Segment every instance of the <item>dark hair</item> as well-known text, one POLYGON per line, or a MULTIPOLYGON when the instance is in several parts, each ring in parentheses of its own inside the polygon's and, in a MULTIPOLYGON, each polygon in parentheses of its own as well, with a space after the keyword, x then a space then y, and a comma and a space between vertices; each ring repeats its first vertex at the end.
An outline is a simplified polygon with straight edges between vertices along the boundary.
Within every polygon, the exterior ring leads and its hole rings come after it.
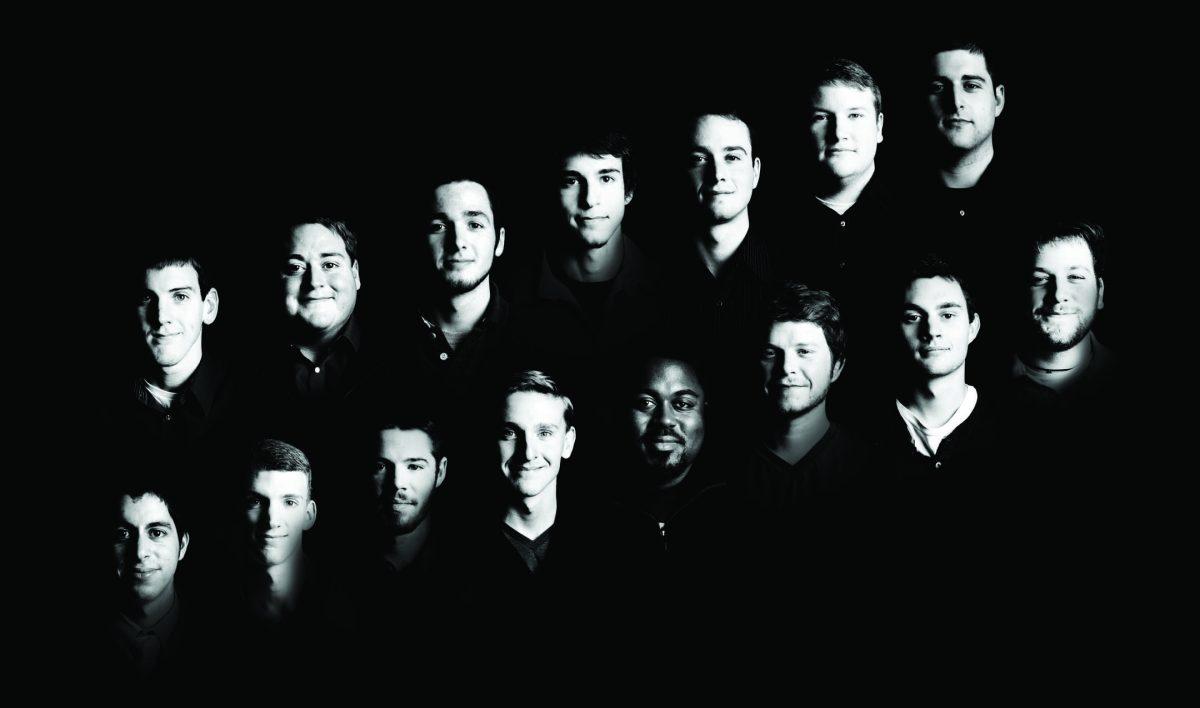
POLYGON ((435 460, 439 460, 444 456, 443 441, 439 430, 432 420, 415 418, 393 418, 385 421, 377 426, 377 433, 393 430, 406 431, 413 430, 425 433, 431 442, 431 451, 435 460))
POLYGON ((148 495, 153 495, 162 501, 169 513, 180 538, 190 530, 190 515, 187 505, 187 496, 181 492, 176 483, 163 476, 150 470, 148 467, 126 474, 112 490, 111 500, 113 512, 117 514, 123 499, 126 495, 135 501, 148 495))
POLYGON ((307 456, 297 447, 276 439, 262 439, 252 445, 249 455, 246 480, 249 484, 259 472, 272 471, 302 472, 307 476, 309 497, 312 497, 313 475, 311 464, 307 456))
POLYGON ((806 285, 793 281, 787 281, 780 285, 775 296, 768 307, 766 325, 768 329, 773 323, 790 322, 811 322, 821 328, 832 355, 833 364, 844 361, 847 350, 847 333, 842 321, 841 311, 836 299, 827 291, 810 289, 806 285))
POLYGON ((139 290, 143 285, 142 278, 150 271, 163 269, 172 266, 190 266, 196 271, 201 298, 206 298, 213 285, 198 255, 191 249, 184 246, 167 245, 143 254, 138 263, 141 270, 133 275, 138 279, 136 286, 139 290))
POLYGON ((755 148, 757 142, 754 128, 745 111, 730 107, 717 109, 696 111, 689 115, 686 125, 686 131, 690 134, 684 139, 690 141, 690 135, 700 120, 706 117, 717 117, 740 122, 746 126, 749 135, 751 156, 756 155, 755 148))
POLYGON ((636 167, 633 161, 633 151, 631 141, 623 131, 612 129, 587 130, 564 137, 557 146, 554 157, 560 164, 574 155, 586 155, 596 158, 611 156, 621 159, 622 165, 622 176, 626 195, 633 193, 637 180, 636 167))
POLYGON ((815 72, 810 82, 810 92, 815 93, 820 87, 832 85, 845 86, 870 91, 873 97, 875 110, 877 115, 882 114, 882 98, 880 89, 871 74, 859 64, 848 59, 836 58, 831 60, 815 72))
POLYGON ((915 281, 919 279, 938 278, 957 283, 963 292, 969 320, 974 320, 976 313, 972 296, 966 280, 959 269, 950 262, 938 254, 930 253, 919 257, 908 271, 903 281, 903 288, 907 289, 915 281))
POLYGON ((297 228, 310 224, 322 226, 340 237, 344 244, 346 252, 350 259, 351 264, 356 263, 358 258, 358 239, 345 222, 340 220, 323 217, 293 220, 288 226, 287 233, 290 237, 297 228))
MULTIPOLYGON (((472 161, 466 161, 449 158, 444 162, 437 164, 423 181, 425 200, 432 200, 435 191, 442 186, 459 182, 470 182, 478 184, 484 189, 491 207, 493 226, 498 238, 500 229, 505 222, 501 216, 503 199, 500 194, 499 180, 493 177, 492 171, 485 167, 477 165, 472 161)), ((427 213, 420 216, 425 219, 427 213)))
POLYGON ((1068 221, 1054 223, 1037 231, 1031 243, 1031 255, 1035 255, 1054 243, 1073 240, 1082 240, 1088 247, 1093 259, 1093 270, 1098 278, 1103 278, 1106 269, 1105 236, 1103 228, 1096 223, 1085 221, 1068 221))
POLYGON ((948 37, 930 44, 928 54, 931 58, 942 52, 961 50, 983 57, 985 68, 992 80, 993 88, 1004 84, 1004 82, 998 69, 995 54, 991 47, 985 48, 985 46, 975 39, 958 37, 948 37))
POLYGON ((573 426, 574 418, 574 407, 570 398, 564 393, 559 385, 545 373, 535 370, 520 371, 513 376, 504 390, 501 400, 505 402, 510 395, 521 392, 530 392, 544 394, 561 400, 564 404, 564 420, 568 427, 573 426))

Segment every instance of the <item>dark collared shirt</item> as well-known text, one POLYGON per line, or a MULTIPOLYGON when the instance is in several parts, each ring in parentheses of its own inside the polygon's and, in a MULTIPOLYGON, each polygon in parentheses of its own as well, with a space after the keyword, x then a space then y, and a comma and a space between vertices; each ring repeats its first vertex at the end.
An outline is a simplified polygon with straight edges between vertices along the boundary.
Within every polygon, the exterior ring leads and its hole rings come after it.
POLYGON ((296 392, 301 398, 309 400, 320 400, 343 397, 355 388, 361 376, 359 361, 362 347, 362 333, 356 317, 352 316, 320 362, 314 362, 303 354, 298 345, 290 344, 292 381, 296 392))
POLYGON ((169 408, 163 406, 148 390, 145 380, 139 378, 132 383, 133 391, 135 425, 153 439, 168 443, 194 443, 205 439, 228 411, 232 394, 227 363, 220 357, 208 351, 202 358, 197 368, 176 394, 169 408))

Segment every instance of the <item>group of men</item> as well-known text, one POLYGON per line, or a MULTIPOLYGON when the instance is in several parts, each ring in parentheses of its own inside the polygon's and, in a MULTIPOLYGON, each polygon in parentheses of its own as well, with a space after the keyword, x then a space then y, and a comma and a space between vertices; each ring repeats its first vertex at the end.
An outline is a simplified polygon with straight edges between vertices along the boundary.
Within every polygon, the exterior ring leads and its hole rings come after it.
POLYGON ((1074 219, 1011 227, 991 136, 1007 95, 981 47, 965 42, 931 53, 928 109, 941 146, 926 176, 902 190, 882 182, 874 161, 885 132, 881 91, 866 69, 846 59, 820 66, 808 83, 806 197, 773 210, 790 217, 751 229, 750 204, 765 171, 747 118, 735 112, 699 112, 681 129, 690 144, 678 182, 688 189, 688 227, 662 240, 636 239, 622 226, 638 185, 631 142, 617 130, 570 136, 555 154, 558 208, 541 260, 523 281, 502 287, 492 275, 509 242, 496 185, 473 165, 450 165, 424 182, 425 234, 396 234, 421 277, 410 300, 367 322, 357 307, 363 280, 375 277, 346 221, 319 217, 286 224, 277 234, 280 330, 236 357, 205 335, 221 313, 221 297, 198 253, 165 237, 132 278, 142 343, 139 375, 104 409, 118 467, 130 470, 105 488, 116 581, 100 622, 105 650, 128 676, 166 676, 197 660, 237 662, 252 654, 278 658, 297 642, 326 641, 313 666, 334 661, 350 639, 384 644, 399 631, 446 637, 448 624, 502 623, 519 606, 554 606, 562 617, 609 612, 648 621, 663 608, 645 601, 648 586, 673 598, 670 612, 688 614, 730 591, 790 604, 773 574, 813 577, 852 558, 889 578, 944 577, 948 566, 986 557, 1052 514, 1023 496, 1036 484, 1051 507, 1081 482, 1048 474, 1071 455, 1074 435, 1107 428, 1105 404, 1116 361, 1092 330, 1105 296, 1104 232, 1098 224, 1074 219), (213 633, 232 651, 215 658, 213 633))

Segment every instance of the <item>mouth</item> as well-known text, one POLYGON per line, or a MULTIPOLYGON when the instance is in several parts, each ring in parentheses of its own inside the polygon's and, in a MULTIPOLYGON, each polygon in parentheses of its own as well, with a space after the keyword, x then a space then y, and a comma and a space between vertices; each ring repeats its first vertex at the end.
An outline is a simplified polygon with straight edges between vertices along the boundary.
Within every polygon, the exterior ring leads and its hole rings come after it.
POLYGON ((400 511, 404 509, 404 507, 414 507, 416 506, 415 502, 403 501, 405 502, 394 502, 392 505, 392 509, 395 511, 400 511))
POLYGON ((947 352, 951 349, 948 347, 932 347, 930 348, 923 348, 920 350, 923 356, 928 356, 934 355, 942 353, 947 352))
POLYGON ((606 220, 610 218, 609 216, 582 216, 578 218, 582 221, 593 221, 606 220))
POLYGON ((949 118, 943 120, 943 125, 947 127, 962 127, 973 123, 973 121, 962 118, 949 118))
POLYGON ((133 573, 134 577, 140 580, 145 579, 149 577, 160 570, 159 568, 145 569, 135 568, 133 573))
POLYGON ((152 333, 152 337, 157 340, 159 340, 180 335, 182 333, 176 332, 169 333, 152 333))

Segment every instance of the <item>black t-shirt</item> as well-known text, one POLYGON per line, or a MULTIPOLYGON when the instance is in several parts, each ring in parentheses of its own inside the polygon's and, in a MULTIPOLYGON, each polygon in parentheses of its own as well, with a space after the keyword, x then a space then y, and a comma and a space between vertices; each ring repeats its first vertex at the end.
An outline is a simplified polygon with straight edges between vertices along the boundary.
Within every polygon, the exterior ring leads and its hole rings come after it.
POLYGON ((530 572, 536 572, 541 563, 545 560, 554 526, 552 525, 534 539, 529 539, 506 524, 503 524, 503 530, 506 538, 517 552, 530 572))

